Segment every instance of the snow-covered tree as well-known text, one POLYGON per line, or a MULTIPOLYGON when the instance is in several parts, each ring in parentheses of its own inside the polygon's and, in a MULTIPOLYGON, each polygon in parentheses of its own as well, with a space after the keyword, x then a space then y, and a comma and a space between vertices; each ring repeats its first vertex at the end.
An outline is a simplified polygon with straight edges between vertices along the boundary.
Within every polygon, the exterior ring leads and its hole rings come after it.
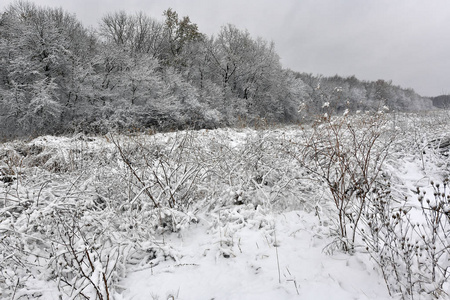
MULTIPOLYGON (((237 110, 236 113, 250 114, 250 118, 261 117, 271 119, 283 119, 287 116, 286 112, 287 102, 293 98, 289 97, 281 97, 291 90, 288 84, 291 80, 286 80, 287 73, 282 69, 278 56, 275 51, 273 43, 269 43, 260 38, 253 39, 247 31, 240 30, 231 24, 223 26, 217 37, 208 45, 211 64, 209 64, 211 69, 210 73, 213 77, 214 82, 221 86, 223 90, 224 105, 229 106, 230 99, 237 98, 242 103, 241 108, 245 107, 244 111, 237 110)), ((292 109, 292 115, 296 114, 297 108, 292 109)))
POLYGON ((60 118, 62 111, 62 105, 58 102, 57 93, 58 87, 51 79, 43 79, 43 80, 35 82, 32 89, 32 97, 26 110, 26 114, 21 118, 19 120, 29 132, 54 131, 60 124, 60 118))

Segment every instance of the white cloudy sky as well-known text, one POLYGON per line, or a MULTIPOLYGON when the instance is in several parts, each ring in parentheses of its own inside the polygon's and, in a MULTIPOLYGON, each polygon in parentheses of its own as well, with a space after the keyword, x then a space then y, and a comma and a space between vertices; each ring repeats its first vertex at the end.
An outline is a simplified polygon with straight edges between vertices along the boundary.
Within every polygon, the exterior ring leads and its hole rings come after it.
POLYGON ((75 14, 86 25, 96 26, 105 13, 123 10, 130 12, 142 11, 155 18, 163 20, 162 12, 169 7, 177 11, 180 16, 188 15, 194 23, 198 24, 200 31, 209 35, 217 33, 222 25, 230 23, 242 29, 247 29, 254 36, 260 36, 267 40, 274 41, 284 67, 303 72, 327 75, 355 76, 367 80, 386 79, 404 87, 411 87, 424 96, 431 96, 450 93, 450 0, 229 0, 223 1, 213 0, 34 0, 35 4, 54 7, 62 7, 67 11, 75 14))

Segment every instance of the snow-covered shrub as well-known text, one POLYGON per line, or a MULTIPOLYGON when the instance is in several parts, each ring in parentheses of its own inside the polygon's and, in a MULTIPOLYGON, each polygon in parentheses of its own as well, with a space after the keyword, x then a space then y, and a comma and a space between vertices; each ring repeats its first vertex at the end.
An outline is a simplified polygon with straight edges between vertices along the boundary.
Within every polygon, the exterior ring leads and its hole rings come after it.
MULTIPOLYGON (((54 281, 61 295, 69 297, 100 299, 108 299, 109 285, 118 279, 117 274, 124 259, 123 254, 125 247, 121 245, 114 245, 107 241, 112 238, 103 232, 102 220, 97 221, 92 215, 82 208, 82 201, 69 201, 65 200, 49 202, 28 199, 7 206, 2 209, 2 213, 9 215, 8 221, 2 223, 0 230, 2 234, 0 242, 0 257, 5 271, 3 275, 8 286, 8 281, 13 281, 20 296, 36 296, 28 285, 31 279, 36 280, 54 281)), ((4 290, 2 296, 17 292, 0 285, 4 290)))
POLYGON ((394 296, 399 296, 403 299, 414 299, 418 296, 423 297, 431 296, 434 300, 449 297, 450 261, 450 198, 447 180, 442 185, 433 183, 434 199, 429 199, 427 194, 418 187, 416 192, 420 207, 405 204, 398 206, 396 200, 391 194, 388 186, 376 190, 368 208, 364 215, 363 222, 366 226, 361 228, 362 238, 366 245, 366 249, 380 267, 390 294, 394 296))
MULTIPOLYGON (((5 149, 0 152, 1 180, 2 199, 0 203, 0 298, 15 299, 22 297, 32 299, 43 296, 42 289, 32 286, 38 282, 46 282, 54 287, 62 298, 83 299, 111 299, 111 295, 117 291, 116 284, 119 278, 123 278, 128 267, 153 259, 147 244, 153 241, 152 234, 154 226, 162 215, 159 211, 131 214, 119 206, 117 197, 111 197, 102 187, 114 194, 121 196, 117 175, 109 169, 112 147, 103 144, 104 151, 98 148, 92 149, 89 143, 96 140, 76 135, 73 139, 63 138, 42 137, 29 143, 17 143, 5 145, 5 149), (52 167, 52 161, 59 163, 57 168, 52 167), (98 184, 102 180, 109 181, 109 184, 98 184)), ((173 213, 177 223, 183 223, 178 218, 187 218, 173 213)), ((170 248, 163 251, 170 254, 170 248)), ((169 216, 170 212, 164 214, 169 216)))
POLYGON ((197 182, 205 175, 206 171, 203 167, 190 159, 189 149, 192 145, 192 138, 190 133, 177 135, 172 142, 172 146, 161 151, 154 145, 136 140, 125 147, 111 135, 111 139, 119 153, 122 162, 125 169, 129 171, 131 175, 130 179, 132 184, 137 190, 133 191, 135 195, 128 205, 130 207, 138 205, 142 205, 157 208, 165 207, 174 208, 183 211, 190 205, 196 192, 197 182), (136 152, 140 153, 142 157, 135 157, 136 152))

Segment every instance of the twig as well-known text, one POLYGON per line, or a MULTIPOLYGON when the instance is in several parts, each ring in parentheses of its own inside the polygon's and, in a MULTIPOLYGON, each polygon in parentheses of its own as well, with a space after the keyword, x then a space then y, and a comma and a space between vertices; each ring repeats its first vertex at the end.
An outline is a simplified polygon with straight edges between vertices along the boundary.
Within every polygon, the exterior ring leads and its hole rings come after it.
POLYGON ((11 300, 14 300, 18 286, 19 286, 19 281, 20 283, 19 278, 17 278, 17 282, 15 286, 13 294, 11 300))
POLYGON ((103 275, 103 279, 105 286, 106 296, 107 298, 105 299, 109 300, 110 298, 109 296, 109 292, 107 280, 104 271, 102 274, 103 275))
MULTIPOLYGON (((114 138, 111 134, 111 140, 116 147, 119 151, 122 161, 126 164, 133 175, 144 187, 146 186, 144 182, 142 180, 137 174, 133 167, 131 165, 129 161, 125 156, 125 155, 122 150, 122 149, 119 144, 114 138)), ((159 205, 151 194, 148 190, 149 189, 145 189, 145 192, 147 196, 151 199, 156 208, 160 207, 159 206, 159 205)))
POLYGON ((279 259, 278 250, 278 246, 279 246, 277 242, 276 231, 275 227, 274 230, 274 235, 275 241, 274 245, 276 252, 277 265, 278 273, 279 282, 281 285, 281 275, 279 259))
POLYGON ((39 203, 40 195, 43 189, 47 184, 51 182, 51 180, 48 180, 42 184, 38 193, 36 203, 36 207, 40 206, 39 205, 39 203))

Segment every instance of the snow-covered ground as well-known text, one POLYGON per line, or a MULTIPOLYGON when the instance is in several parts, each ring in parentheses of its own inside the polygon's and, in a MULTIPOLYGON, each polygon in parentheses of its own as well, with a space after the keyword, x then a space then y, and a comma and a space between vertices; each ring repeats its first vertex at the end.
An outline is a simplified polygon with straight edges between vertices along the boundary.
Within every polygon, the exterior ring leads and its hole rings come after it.
POLYGON ((246 218, 235 209, 228 209, 223 213, 232 213, 237 220, 215 229, 209 227, 206 220, 176 236, 167 237, 166 241, 181 252, 179 261, 165 261, 156 267, 131 272, 120 284, 128 289, 121 295, 125 299, 171 299, 171 295, 176 299, 388 299, 389 295, 382 279, 375 270, 367 255, 350 256, 340 253, 329 255, 322 250, 333 240, 328 237, 330 227, 321 223, 315 214, 302 211, 293 211, 279 214, 263 213, 247 222, 239 222, 246 218), (219 247, 224 234, 233 245, 229 250, 230 258, 220 255, 219 247), (266 223, 265 227, 259 229, 259 221, 259 217, 266 223))
MULTIPOLYGON (((381 270, 363 245, 357 245, 354 254, 345 253, 336 247, 336 211, 326 185, 316 180, 289 153, 285 145, 300 142, 308 128, 293 126, 261 130, 245 129, 224 129, 155 134, 59 137, 45 136, 26 142, 11 142, 0 145, 0 298, 11 299, 96 299, 240 299, 400 299, 402 295, 389 295, 381 270)), ((417 207, 416 215, 420 218, 420 205, 414 192, 418 186, 432 195, 431 181, 442 182, 450 175, 450 160, 438 143, 445 140, 450 128, 444 116, 440 115, 395 115, 394 133, 398 134, 383 165, 383 173, 388 176, 393 196, 402 200, 395 205, 405 205, 417 207)), ((443 300, 449 295, 441 294, 443 300)))

